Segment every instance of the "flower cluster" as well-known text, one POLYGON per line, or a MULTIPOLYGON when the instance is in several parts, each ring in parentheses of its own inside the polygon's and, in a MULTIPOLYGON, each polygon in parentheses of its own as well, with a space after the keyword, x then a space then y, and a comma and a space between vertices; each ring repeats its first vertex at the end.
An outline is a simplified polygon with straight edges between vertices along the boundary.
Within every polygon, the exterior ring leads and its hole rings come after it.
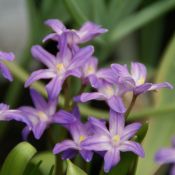
MULTIPOLYGON (((43 42, 49 40, 53 40, 57 42, 57 53, 54 55, 39 45, 33 46, 31 50, 33 57, 45 65, 47 68, 34 71, 30 76, 25 83, 26 88, 36 81, 42 79, 48 79, 49 81, 45 86, 48 96, 47 102, 36 90, 30 89, 30 93, 34 106, 23 106, 15 110, 9 110, 8 105, 0 104, 0 120, 16 120, 27 124, 22 133, 24 139, 26 139, 30 131, 32 131, 36 139, 40 139, 45 130, 53 123, 59 124, 66 128, 73 139, 67 139, 54 145, 53 153, 57 154, 62 152, 63 159, 73 158, 78 152, 87 162, 91 161, 94 152, 104 157, 104 171, 107 172, 120 161, 120 152, 125 152, 130 151, 141 157, 144 157, 144 151, 140 144, 136 142, 132 139, 141 127, 141 123, 133 123, 126 126, 126 118, 132 106, 127 109, 123 102, 123 96, 128 92, 132 92, 134 101, 138 95, 153 90, 164 88, 172 89, 172 85, 167 82, 156 84, 146 83, 146 69, 143 64, 135 62, 131 63, 131 71, 129 71, 126 65, 114 64, 105 68, 98 69, 98 59, 93 56, 94 51, 94 47, 90 45, 81 47, 81 44, 91 40, 107 31, 108 30, 91 22, 87 22, 78 30, 67 29, 61 21, 54 19, 45 22, 54 32, 44 37, 43 42), (80 114, 77 103, 83 103, 94 99, 105 101, 109 107, 109 128, 106 124, 106 121, 100 120, 90 116, 86 123, 81 122, 80 114), (65 88, 67 78, 72 76, 76 77, 81 80, 83 86, 90 86, 97 92, 82 92, 74 96, 72 105, 65 103, 64 109, 57 110, 59 103, 59 96, 65 88), (70 109, 68 112, 65 109, 70 109)), ((4 59, 11 61, 15 57, 11 54, 0 52, 0 61, 4 59)), ((4 65, 0 62, 1 69, 4 76, 12 81, 11 75, 4 65)), ((66 91, 71 91, 67 87, 66 91)))

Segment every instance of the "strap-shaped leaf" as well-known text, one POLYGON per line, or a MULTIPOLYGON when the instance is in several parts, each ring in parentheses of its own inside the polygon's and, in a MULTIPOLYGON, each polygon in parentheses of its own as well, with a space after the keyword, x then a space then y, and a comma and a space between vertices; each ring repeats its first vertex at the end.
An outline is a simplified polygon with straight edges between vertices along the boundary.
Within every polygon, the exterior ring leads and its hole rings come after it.
POLYGON ((84 171, 75 165, 69 160, 67 160, 67 167, 68 165, 67 170, 67 174, 65 175, 87 175, 84 171))
POLYGON ((24 175, 49 175, 54 172, 54 167, 53 167, 55 164, 55 157, 52 152, 42 152, 38 154, 33 157, 27 167, 25 171, 24 175), (35 172, 34 170, 35 168, 35 172), (34 174, 31 174, 32 173, 34 174))
MULTIPOLYGON (((140 159, 139 161, 137 170, 136 175, 141 175, 139 174, 146 175, 150 175, 152 174, 158 169, 159 165, 154 162, 154 156, 157 150, 163 147, 167 146, 171 144, 171 139, 175 132, 174 121, 175 123, 174 112, 168 111, 167 110, 167 114, 162 114, 160 113, 160 117, 156 118, 152 118, 149 123, 149 129, 144 143, 145 155, 145 159, 140 159)), ((175 61, 174 63, 175 55, 175 35, 174 35, 172 40, 169 45, 164 55, 158 72, 156 82, 168 81, 174 85, 175 85, 175 81, 174 77, 175 71, 175 61)), ((171 104, 175 102, 175 100, 174 91, 166 90, 161 90, 160 92, 156 93, 155 97, 156 107, 158 108, 162 108, 165 104, 171 106, 171 104)))
POLYGON ((23 175, 23 173, 26 167, 30 160, 34 155, 36 153, 36 149, 30 144, 26 142, 21 142, 10 152, 5 161, 2 167, 0 175, 23 175))
POLYGON ((174 8, 175 8, 175 0, 169 0, 165 1, 159 1, 145 8, 139 12, 128 17, 126 17, 126 19, 122 21, 118 24, 117 25, 109 35, 109 41, 118 41, 123 37, 137 29, 143 26, 149 22, 150 22, 168 11, 174 8))

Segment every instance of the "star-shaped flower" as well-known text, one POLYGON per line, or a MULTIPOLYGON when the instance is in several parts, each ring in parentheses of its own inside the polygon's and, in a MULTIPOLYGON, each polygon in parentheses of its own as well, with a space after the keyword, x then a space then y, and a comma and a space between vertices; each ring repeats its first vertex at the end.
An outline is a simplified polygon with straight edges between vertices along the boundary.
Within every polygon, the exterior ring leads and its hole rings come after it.
POLYGON ((91 40, 97 36, 102 34, 108 31, 109 30, 105 29, 98 25, 89 21, 87 22, 78 30, 71 29, 67 29, 61 21, 57 19, 50 19, 46 21, 45 20, 45 24, 50 27, 52 28, 55 33, 52 33, 46 36, 43 40, 43 41, 47 41, 48 39, 52 39, 58 41, 59 41, 59 36, 63 34, 63 33, 67 33, 69 34, 68 39, 68 44, 71 45, 83 43, 88 41, 91 40))
POLYGON ((88 46, 83 48, 80 48, 74 55, 70 50, 67 45, 67 40, 65 35, 61 35, 60 45, 60 49, 59 53, 55 56, 43 49, 41 46, 37 45, 32 47, 32 52, 33 56, 44 64, 49 68, 45 69, 41 69, 33 72, 26 82, 25 87, 29 86, 31 84, 37 80, 42 79, 51 79, 51 81, 47 84, 46 89, 48 93, 50 99, 54 99, 57 97, 61 90, 65 79, 70 76, 74 76, 80 78, 81 74, 80 67, 86 63, 88 59, 92 56, 94 50, 92 46, 88 46))
POLYGON ((92 136, 90 136, 82 142, 82 144, 83 148, 88 150, 102 152, 100 151, 105 151, 104 160, 104 171, 107 172, 114 166, 117 165, 120 160, 120 152, 125 152, 130 151, 142 157, 144 157, 144 151, 140 144, 134 141, 128 140, 130 139, 134 136, 141 126, 141 124, 140 123, 136 123, 130 124, 125 127, 124 124, 125 120, 124 119, 124 115, 122 114, 117 113, 112 110, 110 110, 109 129, 109 131, 104 124, 97 119, 95 118, 90 118, 89 121, 94 127, 94 133, 96 133, 92 136))
POLYGON ((73 113, 69 113, 64 111, 60 111, 60 118, 68 117, 75 118, 76 118, 76 121, 68 124, 64 125, 69 131, 72 137, 72 140, 65 140, 61 142, 56 144, 53 150, 54 155, 55 154, 60 154, 58 153, 63 152, 62 157, 64 159, 68 159, 73 158, 79 151, 80 155, 84 158, 84 160, 88 162, 91 161, 93 154, 93 152, 82 148, 81 144, 83 140, 85 140, 88 136, 92 134, 92 130, 90 127, 89 123, 85 123, 85 124, 80 121, 80 116, 79 112, 77 108, 74 108, 73 113))
POLYGON ((166 82, 155 84, 145 82, 146 80, 147 72, 146 68, 142 63, 135 62, 131 63, 131 72, 130 74, 126 65, 114 64, 111 66, 113 70, 116 75, 122 78, 131 78, 133 81, 133 91, 135 95, 138 95, 144 93, 148 91, 155 90, 162 88, 167 88, 172 89, 173 87, 170 83, 166 82))

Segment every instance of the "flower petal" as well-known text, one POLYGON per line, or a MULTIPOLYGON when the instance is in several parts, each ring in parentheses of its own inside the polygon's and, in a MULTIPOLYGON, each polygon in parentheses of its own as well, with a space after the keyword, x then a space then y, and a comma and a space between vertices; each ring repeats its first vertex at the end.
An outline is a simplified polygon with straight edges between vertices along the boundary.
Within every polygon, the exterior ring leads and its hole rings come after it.
POLYGON ((126 141, 121 144, 123 145, 120 145, 119 150, 123 152, 131 151, 132 152, 140 156, 140 157, 144 157, 144 151, 140 144, 133 141, 126 141))
POLYGON ((106 134, 108 136, 110 136, 109 132, 106 127, 105 123, 93 117, 89 117, 89 118, 88 122, 92 124, 91 125, 95 127, 94 129, 97 130, 95 129, 100 130, 101 130, 101 133, 106 134))
POLYGON ((109 124, 109 128, 111 135, 115 135, 117 134, 121 135, 123 131, 125 122, 124 115, 125 114, 118 113, 114 111, 111 109, 110 108, 110 113, 109 124))
POLYGON ((57 56, 57 60, 59 60, 64 63, 65 66, 67 67, 70 62, 72 58, 72 53, 70 49, 69 47, 68 49, 68 44, 67 37, 66 33, 63 33, 59 38, 59 43, 58 48, 59 46, 59 52, 57 56))
POLYGON ((145 65, 141 63, 136 62, 132 62, 131 65, 131 74, 133 78, 136 82, 136 84, 138 83, 140 85, 144 83, 146 79, 147 71, 145 65), (139 83, 140 81, 141 83, 141 84, 139 83))
POLYGON ((76 154, 79 152, 77 150, 69 149, 65 151, 64 151, 61 157, 62 157, 63 160, 70 159, 71 159, 76 156, 76 154))
POLYGON ((13 61, 15 58, 15 56, 13 52, 6 52, 0 51, 0 60, 2 60, 13 61))
POLYGON ((91 151, 81 150, 80 153, 83 158, 86 162, 90 162, 91 161, 93 156, 93 152, 91 151))
POLYGON ((105 97, 102 93, 96 92, 92 92, 94 93, 82 93, 80 96, 80 101, 82 102, 86 102, 94 99, 99 100, 104 100, 105 98, 105 97))
POLYGON ((162 148, 164 149, 160 149, 156 154, 155 157, 155 161, 162 164, 163 163, 175 163, 175 149, 173 148, 162 148))
POLYGON ((56 19, 50 19, 48 20, 47 21, 46 19, 45 24, 50 27, 58 34, 62 34, 62 32, 66 29, 64 25, 60 20, 56 19))
POLYGON ((105 151, 111 149, 112 145, 111 147, 111 143, 109 137, 108 137, 105 135, 100 135, 96 134, 95 136, 89 136, 88 138, 81 142, 81 145, 82 149, 94 151, 105 151))
POLYGON ((86 42, 103 33, 107 32, 108 30, 103 28, 100 26, 96 24, 89 21, 85 23, 84 24, 77 33, 79 35, 80 39, 79 43, 86 42))
POLYGON ((55 77, 55 73, 51 70, 47 69, 39 69, 41 70, 34 71, 30 76, 25 83, 25 87, 27 87, 34 82, 40 79, 47 79, 55 77))
POLYGON ((0 103, 0 110, 8 110, 9 109, 9 105, 2 103, 0 103))
POLYGON ((126 77, 130 77, 130 75, 128 71, 127 65, 113 64, 112 63, 111 67, 113 71, 117 76, 126 77))
POLYGON ((127 140, 134 136, 137 131, 138 133, 139 128, 140 130, 141 124, 139 123, 132 123, 134 124, 130 124, 125 127, 122 133, 121 139, 123 140, 127 140))
POLYGON ((27 140, 29 134, 31 130, 30 131, 28 126, 24 127, 24 129, 22 131, 22 136, 24 140, 27 140))
POLYGON ((135 95, 139 95, 144 93, 148 91, 152 86, 152 84, 150 83, 145 83, 143 84, 138 86, 134 88, 134 93, 135 95))
POLYGON ((76 69, 70 70, 69 70, 66 72, 65 77, 73 76, 79 78, 80 78, 82 74, 79 68, 76 69))
POLYGON ((113 83, 111 84, 116 83, 117 78, 116 74, 115 76, 111 68, 101 68, 101 70, 100 68, 96 74, 97 78, 97 79, 101 79, 105 81, 106 82, 111 83, 113 83))
POLYGON ((119 113, 125 113, 126 112, 126 108, 125 107, 123 101, 121 97, 112 96, 111 98, 107 100, 107 102, 110 108, 116 112, 119 113))
POLYGON ((120 153, 118 149, 114 148, 110 150, 105 153, 104 160, 104 170, 107 174, 109 172, 111 168, 119 163, 120 159, 120 153))
POLYGON ((86 64, 82 66, 83 76, 86 77, 87 77, 92 74, 95 74, 97 68, 98 62, 97 58, 96 57, 92 57, 85 63, 86 64))
POLYGON ((78 150, 77 145, 71 140, 65 140, 60 143, 57 143, 54 147, 53 152, 54 154, 58 154, 63 151, 65 151, 69 149, 73 149, 78 150))
POLYGON ((56 59, 55 56, 45 50, 45 49, 38 45, 36 45, 32 47, 31 50, 32 54, 36 59, 40 61, 44 64, 49 67, 54 67, 55 63, 56 63, 56 59))
POLYGON ((36 108, 42 111, 42 110, 46 110, 44 109, 48 108, 48 105, 45 100, 36 90, 32 89, 30 89, 30 94, 32 98, 32 100, 36 108))
POLYGON ((8 68, 2 63, 0 63, 0 71, 1 71, 3 76, 5 76, 3 77, 9 80, 9 81, 13 81, 12 75, 11 74, 8 68))
POLYGON ((93 117, 90 117, 88 121, 90 123, 92 124, 90 125, 94 126, 94 129, 95 131, 104 135, 110 136, 109 132, 106 127, 105 123, 93 117))
POLYGON ((170 175, 175 175, 175 166, 174 164, 171 168, 170 175))
POLYGON ((80 112, 78 106, 75 106, 73 109, 72 113, 79 121, 81 117, 80 112))
POLYGON ((32 128, 33 133, 36 139, 40 139, 42 135, 47 127, 47 123, 45 122, 41 122, 39 123, 35 126, 32 128))
POLYGON ((71 124, 77 120, 75 116, 72 114, 63 110, 60 110, 60 111, 55 114, 54 113, 53 120, 55 122, 61 124, 70 124, 71 122, 71 124))
POLYGON ((58 41, 59 39, 59 37, 57 33, 51 33, 49 34, 43 38, 42 42, 47 42, 45 41, 51 40, 58 41))
POLYGON ((73 58, 72 63, 70 65, 68 69, 70 70, 73 69, 77 68, 81 66, 87 62, 87 61, 92 55, 94 51, 94 47, 92 46, 86 46, 86 47, 79 49, 79 50, 75 55, 73 58))
POLYGON ((59 94, 62 88, 62 85, 64 80, 59 78, 57 75, 56 77, 55 77, 46 85, 46 89, 50 100, 53 100, 58 97, 59 94))
POLYGON ((164 83, 152 84, 152 86, 147 90, 152 91, 150 90, 155 90, 163 88, 173 89, 173 87, 170 83, 166 82, 162 82, 164 83))

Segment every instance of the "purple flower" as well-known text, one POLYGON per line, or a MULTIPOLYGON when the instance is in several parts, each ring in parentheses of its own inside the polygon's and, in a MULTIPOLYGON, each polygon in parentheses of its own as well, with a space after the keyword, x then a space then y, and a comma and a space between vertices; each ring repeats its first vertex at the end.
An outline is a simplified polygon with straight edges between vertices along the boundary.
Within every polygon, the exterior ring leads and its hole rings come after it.
POLYGON ((135 95, 138 95, 144 93, 148 91, 155 90, 162 88, 167 88, 172 89, 173 87, 170 83, 166 82, 156 84, 148 83, 145 82, 146 80, 147 71, 145 66, 143 64, 135 62, 131 63, 131 72, 130 74, 126 65, 114 64, 111 66, 113 70, 116 75, 122 78, 132 78, 133 82, 133 91, 135 95))
POLYGON ((88 122, 85 124, 80 121, 80 116, 79 112, 76 107, 73 112, 74 113, 69 113, 64 111, 60 111, 60 118, 69 117, 74 118, 77 120, 74 122, 70 123, 66 125, 64 125, 69 131, 72 137, 72 140, 65 140, 61 142, 56 144, 53 150, 54 155, 55 154, 60 154, 58 153, 63 152, 62 157, 64 159, 70 159, 72 158, 79 152, 83 159, 88 162, 91 161, 93 154, 93 152, 91 151, 87 151, 87 150, 82 148, 81 144, 83 140, 84 140, 90 135, 92 131, 91 127, 88 122))
POLYGON ((45 69, 41 69, 36 71, 32 73, 28 80, 26 81, 25 86, 26 87, 33 83, 35 81, 41 79, 53 79, 47 84, 46 89, 49 95, 49 98, 52 99, 56 98, 60 92, 62 88, 63 83, 66 78, 70 76, 81 77, 81 74, 80 67, 85 64, 89 58, 90 58, 93 53, 94 50, 92 46, 88 46, 83 48, 80 48, 74 55, 71 51, 67 46, 67 43, 66 36, 62 34, 61 39, 59 44, 60 48, 60 52, 55 56, 51 54, 38 45, 32 47, 32 52, 33 56, 44 64, 49 68, 45 69))
POLYGON ((117 165, 120 160, 120 151, 125 152, 130 151, 142 157, 144 157, 144 151, 140 144, 130 140, 129 139, 134 136, 141 126, 141 124, 140 123, 136 123, 130 124, 125 127, 124 124, 124 115, 122 114, 117 113, 112 110, 110 110, 109 129, 109 131, 104 124, 97 119, 93 118, 90 118, 89 121, 93 125, 95 130, 95 134, 92 136, 90 136, 82 142, 82 145, 84 149, 96 151, 105 151, 104 160, 104 170, 105 172, 109 172, 112 167, 116 165, 117 165))
POLYGON ((13 61, 15 58, 14 54, 11 52, 4 52, 0 51, 0 70, 3 76, 10 81, 14 80, 13 79, 12 76, 10 72, 6 66, 3 62, 3 60, 9 61, 13 61))
POLYGON ((171 170, 171 174, 170 172, 171 175, 175 175, 175 138, 173 138, 172 141, 172 148, 163 148, 158 151, 157 152, 155 156, 155 161, 160 164, 165 164, 172 163, 174 164, 171 170))
POLYGON ((45 100, 39 93, 34 90, 31 89, 30 92, 32 99, 33 102, 35 107, 25 106, 19 108, 22 114, 22 116, 13 118, 12 119, 23 122, 27 125, 23 130, 23 138, 26 139, 30 131, 32 131, 36 139, 40 139, 40 138, 47 127, 52 123, 66 124, 67 123, 75 121, 71 118, 65 118, 67 117, 61 118, 59 116, 59 112, 56 113, 56 108, 57 102, 58 101, 54 100, 47 102, 45 100))
POLYGON ((68 42, 68 44, 72 45, 73 44, 78 44, 86 42, 90 40, 91 40, 97 36, 102 34, 108 31, 107 29, 101 28, 102 27, 98 25, 91 22, 87 22, 78 30, 71 29, 67 29, 61 21, 57 19, 50 19, 45 22, 46 26, 47 25, 53 29, 55 33, 52 33, 46 36, 43 40, 43 41, 47 41, 48 39, 52 39, 57 41, 59 40, 59 36, 63 34, 64 33, 69 33, 68 42))
POLYGON ((110 108, 119 113, 124 113, 126 110, 122 100, 122 95, 126 92, 130 90, 130 88, 128 85, 128 81, 121 81, 119 80, 117 84, 116 81, 117 77, 113 75, 115 74, 113 72, 110 68, 103 68, 96 72, 96 74, 94 75, 89 76, 89 80, 91 84, 91 86, 98 90, 97 92, 86 93, 82 93, 80 96, 76 97, 75 96, 75 101, 86 102, 94 99, 99 100, 105 100, 107 104, 108 104, 110 108))

